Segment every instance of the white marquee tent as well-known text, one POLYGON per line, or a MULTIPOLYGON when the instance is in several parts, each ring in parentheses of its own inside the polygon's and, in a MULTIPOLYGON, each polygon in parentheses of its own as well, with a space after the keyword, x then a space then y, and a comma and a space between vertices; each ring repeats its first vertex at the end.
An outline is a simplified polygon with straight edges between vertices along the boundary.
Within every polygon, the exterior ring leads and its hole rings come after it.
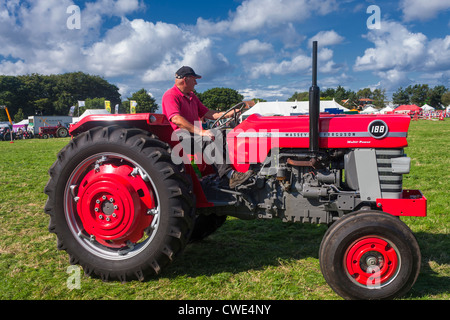
POLYGON ((391 112, 395 109, 389 106, 388 106, 384 108, 379 111, 380 114, 386 114, 387 112, 391 112))
POLYGON ((425 105, 421 107, 423 111, 433 111, 436 109, 432 107, 427 104, 425 104, 425 105))
POLYGON ((362 114, 374 114, 379 113, 379 110, 378 110, 373 107, 369 107, 360 112, 362 114))

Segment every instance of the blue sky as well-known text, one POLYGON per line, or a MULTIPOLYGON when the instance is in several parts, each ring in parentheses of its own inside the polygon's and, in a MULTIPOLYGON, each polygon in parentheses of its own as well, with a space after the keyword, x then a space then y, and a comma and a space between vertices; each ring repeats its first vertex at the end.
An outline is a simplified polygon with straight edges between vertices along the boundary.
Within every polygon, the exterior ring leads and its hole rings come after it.
POLYGON ((399 87, 419 83, 450 86, 450 0, 404 0, 396 1, 374 0, 255 0, 187 1, 93 0, 88 1, 64 0, 1 0, 0 7, 0 74, 13 75, 34 73, 45 74, 79 71, 99 75, 118 86, 124 99, 137 90, 145 87, 156 99, 159 105, 163 92, 173 85, 175 71, 183 65, 191 65, 202 77, 196 89, 201 92, 214 87, 236 88, 246 99, 287 100, 294 92, 307 91, 311 82, 311 44, 313 40, 319 40, 319 87, 324 88, 341 86, 356 91, 365 87, 385 89, 389 96, 399 87), (379 20, 372 19, 377 12, 367 9, 374 4, 379 10, 379 20), (74 5, 79 7, 80 13, 66 9, 74 5), (375 29, 372 24, 376 21, 380 23, 375 29))

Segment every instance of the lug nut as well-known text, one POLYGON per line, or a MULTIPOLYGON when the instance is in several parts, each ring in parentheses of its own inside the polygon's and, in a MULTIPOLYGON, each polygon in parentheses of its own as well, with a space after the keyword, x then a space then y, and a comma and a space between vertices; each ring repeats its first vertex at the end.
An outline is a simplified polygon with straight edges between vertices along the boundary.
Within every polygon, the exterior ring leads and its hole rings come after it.
POLYGON ((99 215, 99 219, 102 220, 103 218, 103 216, 101 215, 99 215))

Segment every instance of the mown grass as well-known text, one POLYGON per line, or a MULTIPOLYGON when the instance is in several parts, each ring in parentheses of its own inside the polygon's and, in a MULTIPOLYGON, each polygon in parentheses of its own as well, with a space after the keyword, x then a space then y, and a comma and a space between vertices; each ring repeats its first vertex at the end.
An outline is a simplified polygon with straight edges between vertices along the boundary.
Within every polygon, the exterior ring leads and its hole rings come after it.
MULTIPOLYGON (((47 171, 56 158, 57 152, 67 143, 69 139, 52 139, 48 140, 25 140, 12 143, 0 141, 0 300, 142 300, 261 300, 329 300, 340 299, 328 286, 321 275, 318 258, 318 249, 326 227, 319 225, 286 224, 279 221, 245 221, 231 218, 214 234, 202 242, 189 245, 182 256, 160 276, 147 282, 105 283, 100 280, 82 276, 80 289, 69 289, 67 282, 71 274, 67 273, 69 265, 67 253, 56 250, 56 236, 48 232, 47 228, 49 219, 43 210, 46 199, 43 189, 48 179, 47 171)), ((449 120, 436 122, 430 121, 413 121, 410 128, 408 154, 412 159, 412 171, 404 180, 404 188, 421 189, 428 199, 428 216, 424 218, 403 218, 417 236, 422 252, 422 269, 415 286, 403 300, 450 300, 449 212, 450 166, 449 148, 450 124, 449 120)))

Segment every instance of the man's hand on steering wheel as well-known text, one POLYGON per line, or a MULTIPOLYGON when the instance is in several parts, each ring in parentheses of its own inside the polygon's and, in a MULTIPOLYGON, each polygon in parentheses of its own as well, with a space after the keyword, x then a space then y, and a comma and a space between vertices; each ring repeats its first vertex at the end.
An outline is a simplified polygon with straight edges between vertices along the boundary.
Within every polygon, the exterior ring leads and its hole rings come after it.
POLYGON ((237 126, 239 117, 243 109, 246 105, 246 103, 245 102, 241 102, 233 106, 224 112, 222 114, 219 118, 215 120, 211 127, 213 128, 217 126, 217 125, 222 119, 227 118, 232 120, 227 120, 224 124, 220 125, 223 126, 233 120, 237 126), (231 111, 232 115, 228 117, 226 117, 231 111))

